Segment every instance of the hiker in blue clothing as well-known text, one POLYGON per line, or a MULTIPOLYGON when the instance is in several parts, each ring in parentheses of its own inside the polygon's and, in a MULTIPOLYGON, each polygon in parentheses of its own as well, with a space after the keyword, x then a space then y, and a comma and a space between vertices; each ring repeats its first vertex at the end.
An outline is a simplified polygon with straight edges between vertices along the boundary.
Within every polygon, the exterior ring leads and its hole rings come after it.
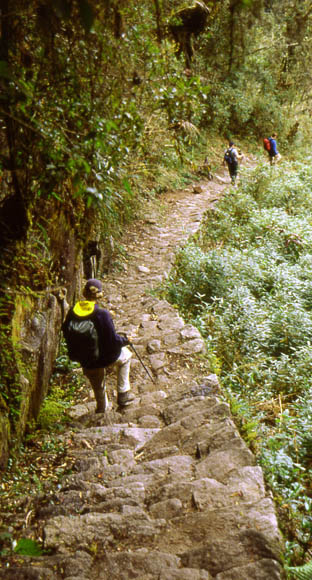
POLYGON ((272 165, 277 163, 281 160, 281 156, 277 149, 277 142, 276 144, 277 133, 272 133, 271 137, 269 138, 270 146, 270 150, 268 151, 270 164, 272 165))

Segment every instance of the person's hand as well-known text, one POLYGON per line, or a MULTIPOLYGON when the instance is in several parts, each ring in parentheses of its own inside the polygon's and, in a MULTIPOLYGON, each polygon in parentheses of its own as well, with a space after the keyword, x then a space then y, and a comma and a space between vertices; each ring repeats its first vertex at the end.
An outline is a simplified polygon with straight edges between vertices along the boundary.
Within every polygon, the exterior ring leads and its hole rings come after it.
POLYGON ((127 341, 128 339, 129 345, 137 336, 137 330, 138 330, 137 328, 133 328, 129 333, 129 334, 126 335, 127 341))

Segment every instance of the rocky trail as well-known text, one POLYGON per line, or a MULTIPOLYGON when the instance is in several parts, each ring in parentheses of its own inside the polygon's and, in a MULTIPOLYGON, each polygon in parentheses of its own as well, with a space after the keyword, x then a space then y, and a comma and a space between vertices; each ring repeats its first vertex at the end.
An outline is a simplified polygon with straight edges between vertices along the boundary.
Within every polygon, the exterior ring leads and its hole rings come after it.
POLYGON ((130 334, 136 329, 135 349, 153 376, 151 380, 134 353, 130 373, 132 388, 136 398, 133 404, 121 411, 116 405, 115 372, 107 374, 107 387, 112 407, 105 415, 94 413, 95 403, 90 390, 86 401, 70 409, 72 423, 65 435, 71 442, 69 452, 73 461, 73 471, 53 494, 37 502, 35 518, 29 518, 29 537, 34 519, 41 532, 46 552, 43 556, 23 557, 0 570, 0 577, 9 580, 129 580, 277 580, 283 577, 279 559, 282 547, 273 502, 265 488, 262 471, 238 432, 215 375, 210 374, 203 356, 204 343, 197 329, 186 323, 169 303, 154 296, 151 292, 169 272, 177 250, 199 226, 204 213, 229 187, 229 179, 222 173, 212 181, 203 181, 182 191, 162 194, 161 207, 151 204, 151 209, 128 233, 123 241, 127 257, 120 269, 107 275, 104 280, 107 308, 114 312, 116 331, 130 334))

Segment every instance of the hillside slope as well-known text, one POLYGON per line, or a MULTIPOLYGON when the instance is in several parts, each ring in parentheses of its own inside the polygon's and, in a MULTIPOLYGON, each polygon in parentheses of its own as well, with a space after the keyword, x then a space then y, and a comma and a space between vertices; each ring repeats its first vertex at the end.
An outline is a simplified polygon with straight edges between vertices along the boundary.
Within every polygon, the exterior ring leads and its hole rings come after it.
POLYGON ((255 458, 239 435, 219 386, 217 378, 208 371, 204 357, 204 342, 196 329, 183 321, 174 308, 165 301, 152 296, 150 290, 156 287, 170 269, 177 248, 198 228, 203 214, 229 186, 228 177, 221 172, 219 177, 182 191, 163 193, 161 212, 152 204, 144 219, 131 228, 123 242, 127 256, 119 272, 113 271, 104 279, 105 305, 114 312, 117 331, 129 333, 136 329, 135 349, 154 376, 153 383, 134 354, 131 373, 132 388, 137 397, 134 404, 121 412, 116 406, 115 375, 108 373, 107 386, 113 408, 104 415, 94 415, 94 399, 86 387, 86 401, 71 408, 72 427, 61 437, 68 442, 68 455, 73 464, 73 473, 63 480, 61 489, 55 489, 53 494, 37 497, 27 506, 20 535, 43 540, 47 555, 36 557, 15 557, 3 563, 0 578, 19 580, 26 578, 52 580, 122 579, 135 578, 143 580, 277 580, 283 577, 279 560, 282 545, 272 499, 266 492, 261 469, 255 463, 255 458))

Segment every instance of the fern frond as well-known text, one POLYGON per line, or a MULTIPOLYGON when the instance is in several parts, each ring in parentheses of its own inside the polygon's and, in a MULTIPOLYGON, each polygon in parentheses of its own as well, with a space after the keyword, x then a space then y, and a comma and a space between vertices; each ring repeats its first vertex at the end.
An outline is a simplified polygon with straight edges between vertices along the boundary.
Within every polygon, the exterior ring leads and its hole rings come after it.
POLYGON ((286 567, 286 571, 290 573, 293 577, 294 578, 300 580, 312 580, 312 561, 311 559, 308 563, 302 566, 296 567, 286 567))
POLYGON ((192 136, 199 135, 200 133, 200 132, 196 126, 192 123, 191 122, 182 120, 180 123, 181 128, 188 134, 192 136))

